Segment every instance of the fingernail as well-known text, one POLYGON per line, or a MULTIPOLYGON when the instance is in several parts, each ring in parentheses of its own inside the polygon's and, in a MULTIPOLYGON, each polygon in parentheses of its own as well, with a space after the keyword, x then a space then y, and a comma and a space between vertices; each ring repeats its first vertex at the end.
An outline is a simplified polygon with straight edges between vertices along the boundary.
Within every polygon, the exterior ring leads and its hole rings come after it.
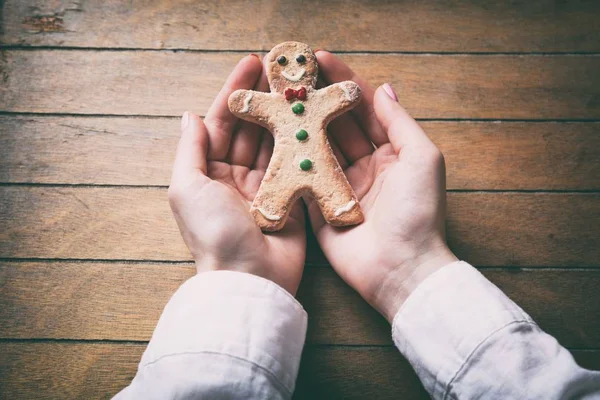
POLYGON ((183 115, 181 121, 181 129, 182 131, 185 130, 188 124, 189 120, 189 113, 187 110, 183 115))
POLYGON ((260 58, 257 54, 251 53, 248 55, 255 57, 260 60, 260 58))
POLYGON ((395 101, 398 102, 398 99, 396 94, 390 84, 386 83, 384 83, 383 86, 383 88, 390 98, 391 98, 395 101))
POLYGON ((314 49, 313 52, 314 53, 316 54, 317 52, 325 50, 322 48, 316 48, 318 49, 314 49))

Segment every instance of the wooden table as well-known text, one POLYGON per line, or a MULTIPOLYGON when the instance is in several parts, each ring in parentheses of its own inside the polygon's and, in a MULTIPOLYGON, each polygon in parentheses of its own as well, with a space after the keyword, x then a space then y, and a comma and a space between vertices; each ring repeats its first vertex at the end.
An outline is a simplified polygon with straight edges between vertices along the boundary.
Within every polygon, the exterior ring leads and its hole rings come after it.
MULTIPOLYGON (((600 1, 512 1, 508 6, 492 0, 412 1, 245 1, 89 0, 4 0, 1 17, 0 102, 0 398, 108 398, 132 380, 141 354, 168 297, 195 271, 169 210, 166 194, 181 112, 188 109, 203 115, 235 62, 249 52, 263 53, 283 40, 298 40, 336 52, 373 85, 391 81, 403 103, 445 153, 448 168, 449 242, 458 255, 474 264, 572 352, 582 366, 600 368, 600 1)), ((426 398, 426 394, 406 361, 392 346, 389 326, 333 273, 312 239, 300 298, 309 314, 309 329, 296 398, 426 398)))

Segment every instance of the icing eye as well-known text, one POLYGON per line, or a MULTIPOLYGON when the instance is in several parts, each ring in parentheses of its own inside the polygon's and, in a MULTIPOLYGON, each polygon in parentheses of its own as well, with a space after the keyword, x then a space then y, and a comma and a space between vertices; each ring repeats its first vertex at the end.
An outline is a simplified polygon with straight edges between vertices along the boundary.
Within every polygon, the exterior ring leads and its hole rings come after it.
POLYGON ((285 56, 280 56, 277 58, 277 62, 281 65, 285 65, 287 62, 287 60, 285 56))
POLYGON ((303 55, 301 54, 296 57, 296 61, 301 64, 305 62, 306 61, 306 57, 303 55))

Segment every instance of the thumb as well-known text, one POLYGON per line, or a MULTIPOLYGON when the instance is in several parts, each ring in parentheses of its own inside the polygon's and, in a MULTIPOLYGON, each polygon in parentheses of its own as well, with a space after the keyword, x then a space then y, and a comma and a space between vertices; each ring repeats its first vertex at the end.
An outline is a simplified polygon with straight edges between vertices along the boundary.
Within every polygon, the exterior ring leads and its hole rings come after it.
POLYGON ((390 85, 386 83, 376 90, 374 98, 374 109, 377 117, 396 153, 399 153, 401 148, 406 146, 433 145, 433 144, 419 125, 398 102, 395 93, 390 85))
POLYGON ((172 182, 190 175, 196 175, 199 171, 203 175, 207 174, 208 133, 204 124, 200 118, 196 115, 186 111, 183 115, 181 123, 182 134, 177 149, 173 167, 172 182))

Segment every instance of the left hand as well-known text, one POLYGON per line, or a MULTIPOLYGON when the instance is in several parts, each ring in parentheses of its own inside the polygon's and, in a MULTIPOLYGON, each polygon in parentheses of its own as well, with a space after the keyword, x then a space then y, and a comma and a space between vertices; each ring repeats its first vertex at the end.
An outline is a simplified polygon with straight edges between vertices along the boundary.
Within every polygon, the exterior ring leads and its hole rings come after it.
POLYGON ((273 137, 269 132, 254 124, 239 120, 230 112, 227 102, 231 93, 238 89, 268 90, 268 86, 260 59, 253 54, 242 59, 233 71, 212 105, 203 121, 196 115, 187 112, 182 119, 182 135, 178 147, 169 192, 170 205, 183 237, 195 260, 199 273, 214 270, 231 270, 249 273, 271 280, 295 296, 301 279, 305 257, 306 240, 304 214, 300 202, 296 202, 282 231, 266 235, 262 233, 249 212, 250 205, 256 194, 271 157, 273 146, 273 137))

